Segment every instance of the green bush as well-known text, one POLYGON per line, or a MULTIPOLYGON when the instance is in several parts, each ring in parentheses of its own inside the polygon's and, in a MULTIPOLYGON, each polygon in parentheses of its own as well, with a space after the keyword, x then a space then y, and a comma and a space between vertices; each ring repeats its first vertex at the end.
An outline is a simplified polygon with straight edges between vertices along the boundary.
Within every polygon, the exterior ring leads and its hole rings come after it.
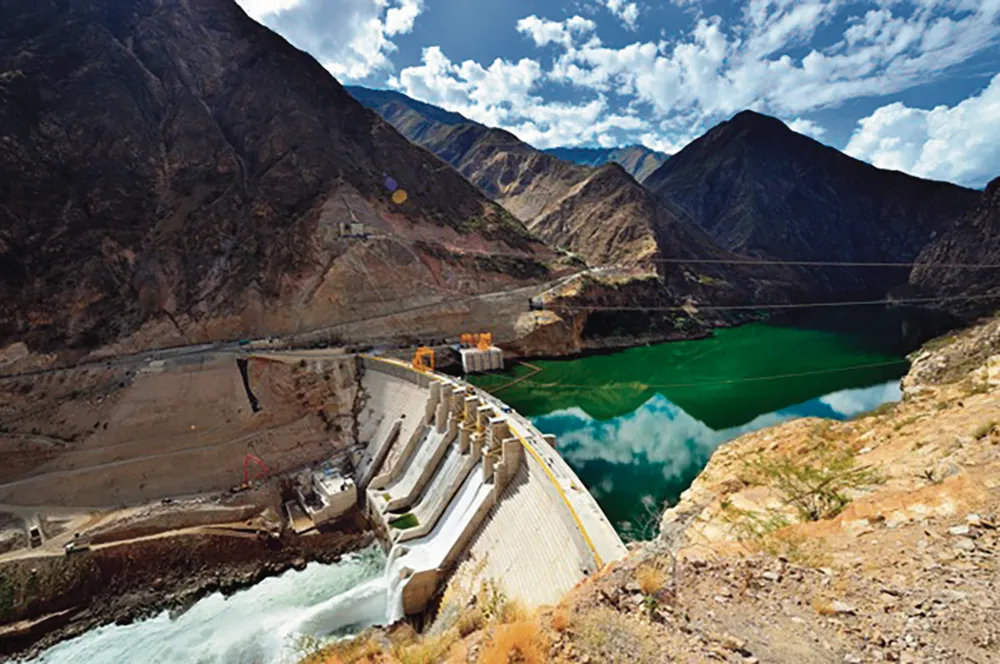
POLYGON ((875 470, 867 466, 858 466, 854 453, 848 449, 837 450, 827 444, 817 448, 817 453, 813 459, 795 459, 784 455, 773 458, 758 458, 748 462, 748 470, 756 483, 772 487, 782 495, 786 503, 794 508, 803 521, 815 521, 835 517, 852 501, 845 493, 852 490, 862 490, 881 483, 882 479, 875 470))

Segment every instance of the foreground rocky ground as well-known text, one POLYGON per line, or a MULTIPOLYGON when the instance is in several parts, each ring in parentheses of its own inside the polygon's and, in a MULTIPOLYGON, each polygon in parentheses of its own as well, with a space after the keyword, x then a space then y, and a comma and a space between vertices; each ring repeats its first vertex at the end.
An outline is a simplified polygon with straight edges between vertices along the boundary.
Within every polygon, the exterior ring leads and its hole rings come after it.
POLYGON ((485 586, 462 597, 444 597, 435 623, 418 636, 409 626, 374 632, 314 655, 307 662, 627 662, 631 664, 662 662, 1000 662, 1000 320, 991 320, 954 336, 936 340, 912 356, 913 367, 903 381, 904 401, 840 424, 811 418, 746 435, 722 447, 678 505, 665 513, 656 540, 636 545, 628 558, 573 590, 560 605, 530 614, 485 586))

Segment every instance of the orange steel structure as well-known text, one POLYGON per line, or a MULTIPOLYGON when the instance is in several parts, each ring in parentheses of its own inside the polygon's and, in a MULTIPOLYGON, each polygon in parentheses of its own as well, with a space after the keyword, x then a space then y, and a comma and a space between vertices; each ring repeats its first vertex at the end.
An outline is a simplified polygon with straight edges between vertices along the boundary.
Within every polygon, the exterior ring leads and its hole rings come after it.
POLYGON ((469 348, 474 347, 484 351, 490 349, 493 345, 491 333, 481 333, 479 334, 462 334, 460 337, 460 342, 463 347, 469 348))
POLYGON ((413 368, 421 372, 432 371, 434 370, 434 351, 430 348, 421 346, 416 351, 412 361, 413 368))

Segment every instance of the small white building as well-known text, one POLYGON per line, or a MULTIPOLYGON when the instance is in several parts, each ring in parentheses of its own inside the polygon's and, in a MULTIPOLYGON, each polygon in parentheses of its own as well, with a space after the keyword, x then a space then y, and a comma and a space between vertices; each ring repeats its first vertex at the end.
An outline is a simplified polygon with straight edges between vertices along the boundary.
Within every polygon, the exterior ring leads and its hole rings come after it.
POLYGON ((313 521, 317 525, 340 518, 354 507, 357 501, 357 488, 352 478, 342 476, 335 468, 324 468, 311 474, 308 483, 298 485, 297 491, 300 502, 306 513, 313 521))
POLYGON ((492 345, 488 350, 482 350, 478 348, 460 348, 459 351, 461 357, 463 370, 466 374, 473 373, 478 373, 503 370, 504 366, 502 349, 492 345))

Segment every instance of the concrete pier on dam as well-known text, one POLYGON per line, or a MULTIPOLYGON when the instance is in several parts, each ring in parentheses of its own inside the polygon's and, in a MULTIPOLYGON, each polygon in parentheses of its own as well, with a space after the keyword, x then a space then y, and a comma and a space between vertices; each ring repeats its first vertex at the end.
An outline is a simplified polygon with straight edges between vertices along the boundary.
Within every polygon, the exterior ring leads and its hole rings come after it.
POLYGON ((365 512, 391 548, 389 575, 402 577, 400 594, 403 613, 421 613, 435 592, 452 581, 475 588, 479 581, 489 581, 530 607, 554 603, 583 578, 627 553, 622 541, 584 486, 537 429, 497 400, 459 379, 417 370, 401 361, 362 355, 359 366, 360 388, 364 401, 358 420, 358 448, 355 467, 365 512))

